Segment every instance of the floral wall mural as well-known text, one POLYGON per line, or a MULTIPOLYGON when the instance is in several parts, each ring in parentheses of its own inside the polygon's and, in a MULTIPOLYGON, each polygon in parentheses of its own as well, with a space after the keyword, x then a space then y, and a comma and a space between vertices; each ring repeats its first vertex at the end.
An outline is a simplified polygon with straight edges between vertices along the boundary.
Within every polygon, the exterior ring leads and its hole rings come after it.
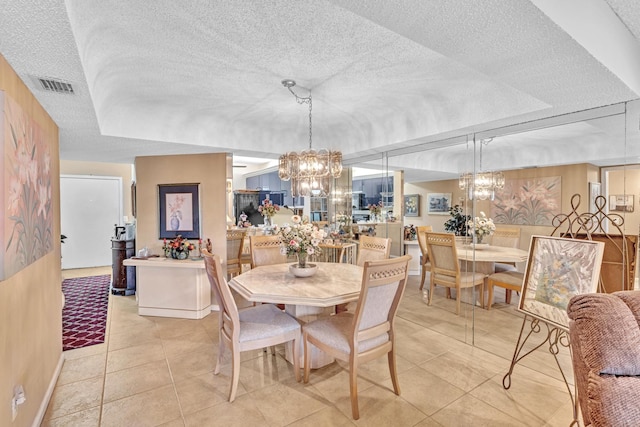
POLYGON ((2 245, 2 257, 0 264, 0 280, 7 279, 54 249, 51 177, 51 161, 50 144, 43 131, 33 119, 25 113, 15 101, 0 91, 0 103, 3 113, 0 132, 3 137, 2 145, 4 166, 2 180, 3 201, 2 222, 3 226, 2 245))
POLYGON ((506 224, 551 226, 553 217, 561 212, 561 176, 553 177, 519 179, 507 180, 504 189, 496 190, 494 203, 492 205, 491 216, 495 223, 506 224))

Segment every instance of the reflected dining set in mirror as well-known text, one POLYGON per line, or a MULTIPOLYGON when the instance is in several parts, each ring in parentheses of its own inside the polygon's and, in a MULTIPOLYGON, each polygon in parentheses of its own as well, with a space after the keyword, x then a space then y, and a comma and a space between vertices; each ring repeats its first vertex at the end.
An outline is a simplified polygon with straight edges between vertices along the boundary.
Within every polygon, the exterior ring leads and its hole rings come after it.
MULTIPOLYGON (((488 309, 493 302, 493 286, 499 286, 510 292, 514 290, 519 291, 524 276, 514 268, 516 263, 526 262, 529 252, 519 249, 510 241, 508 246, 501 246, 493 244, 476 245, 457 241, 453 233, 437 233, 420 230, 418 234, 418 240, 422 240, 428 254, 430 278, 429 305, 431 303, 435 286, 439 285, 447 287, 447 293, 449 297, 451 288, 456 290, 456 313, 460 314, 461 294, 461 289, 468 288, 477 288, 479 293, 477 299, 484 308, 484 294, 488 289, 489 293, 488 309), (497 265, 506 266, 498 270, 497 265)), ((506 299, 510 303, 510 294, 506 293, 506 299)), ((519 232, 516 236, 519 242, 519 232)))

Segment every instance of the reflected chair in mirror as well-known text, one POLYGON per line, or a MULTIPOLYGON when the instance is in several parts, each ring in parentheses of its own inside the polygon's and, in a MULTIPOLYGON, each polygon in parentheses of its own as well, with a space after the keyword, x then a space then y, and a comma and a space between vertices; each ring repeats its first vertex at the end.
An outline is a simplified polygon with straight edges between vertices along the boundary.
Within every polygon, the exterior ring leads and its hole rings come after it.
POLYGON ((360 293, 354 313, 342 313, 316 320, 303 325, 304 355, 304 383, 309 382, 310 364, 310 344, 326 353, 349 364, 350 390, 352 413, 354 419, 359 419, 359 413, 357 389, 357 378, 359 365, 382 356, 387 355, 390 374, 395 394, 400 395, 400 389, 396 370, 394 319, 406 285, 410 255, 391 259, 365 262, 360 293))
POLYGON ((240 366, 240 352, 259 349, 284 343, 291 342, 293 351, 293 367, 296 380, 300 382, 299 352, 301 333, 301 328, 298 321, 271 304, 264 304, 242 310, 238 310, 230 289, 222 273, 219 256, 203 251, 206 271, 213 292, 220 308, 218 321, 219 343, 219 351, 214 374, 219 375, 225 350, 229 347, 231 354, 231 382, 229 396, 229 402, 234 402, 238 386, 240 366))
POLYGON ((356 264, 356 243, 346 243, 348 244, 343 244, 339 254, 339 263, 356 264))
POLYGON ((461 271, 459 262, 457 256, 457 251, 455 241, 455 235, 452 233, 433 233, 426 232, 426 242, 431 264, 430 289, 428 301, 428 305, 431 305, 436 285, 442 286, 456 290, 456 314, 459 315, 461 308, 461 293, 462 289, 469 288, 480 287, 479 295, 481 304, 484 308, 484 283, 485 275, 472 271, 461 271))
POLYGON ((227 248, 227 277, 229 278, 239 274, 242 272, 242 257, 245 232, 241 230, 227 230, 226 236, 227 248))
MULTIPOLYGON (((491 245, 510 248, 519 248, 520 245, 521 229, 516 227, 496 227, 496 229, 491 237, 491 245)), ((515 263, 495 263, 495 272, 516 271, 515 263)))
POLYGON ((488 295, 488 309, 490 310, 492 306, 494 298, 494 287, 497 286, 505 289, 505 299, 507 304, 511 304, 511 291, 521 292, 524 279, 524 274, 517 271, 504 271, 489 275, 487 279, 488 295))
POLYGON ((391 245, 391 238, 383 238, 367 236, 360 236, 357 260, 357 266, 363 266, 366 261, 371 261, 375 260, 388 259, 390 255, 391 245))
POLYGON ((260 266, 278 264, 287 262, 287 255, 281 253, 281 241, 279 236, 250 236, 250 247, 252 263, 252 268, 260 266))
POLYGON ((421 291, 423 288, 427 271, 430 271, 431 267, 428 254, 426 243, 426 232, 432 232, 432 226, 429 225, 425 226, 420 226, 416 227, 417 235, 418 242, 421 253, 420 265, 421 269, 421 280, 419 288, 421 291))

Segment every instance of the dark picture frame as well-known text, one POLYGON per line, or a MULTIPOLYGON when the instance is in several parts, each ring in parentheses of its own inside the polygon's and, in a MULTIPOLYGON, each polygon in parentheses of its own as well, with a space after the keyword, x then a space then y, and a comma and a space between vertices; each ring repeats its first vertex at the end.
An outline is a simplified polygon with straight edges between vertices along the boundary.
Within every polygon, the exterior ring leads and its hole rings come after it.
POLYGON ((159 239, 172 239, 179 235, 187 239, 200 239, 199 184, 158 184, 159 194, 159 239))
POLYGON ((404 199, 405 217, 416 217, 420 216, 420 196, 421 195, 417 194, 404 195, 404 199))

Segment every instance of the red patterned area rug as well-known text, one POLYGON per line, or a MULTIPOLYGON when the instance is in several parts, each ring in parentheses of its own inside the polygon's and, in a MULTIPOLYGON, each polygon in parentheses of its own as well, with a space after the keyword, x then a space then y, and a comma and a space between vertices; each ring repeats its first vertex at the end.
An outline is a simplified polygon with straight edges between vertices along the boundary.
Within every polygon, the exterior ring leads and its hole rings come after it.
POLYGON ((111 275, 101 275, 79 278, 65 279, 62 284, 62 290, 65 296, 65 304, 62 315, 63 329, 63 351, 80 348, 97 344, 104 342, 107 316, 110 281, 111 275))

